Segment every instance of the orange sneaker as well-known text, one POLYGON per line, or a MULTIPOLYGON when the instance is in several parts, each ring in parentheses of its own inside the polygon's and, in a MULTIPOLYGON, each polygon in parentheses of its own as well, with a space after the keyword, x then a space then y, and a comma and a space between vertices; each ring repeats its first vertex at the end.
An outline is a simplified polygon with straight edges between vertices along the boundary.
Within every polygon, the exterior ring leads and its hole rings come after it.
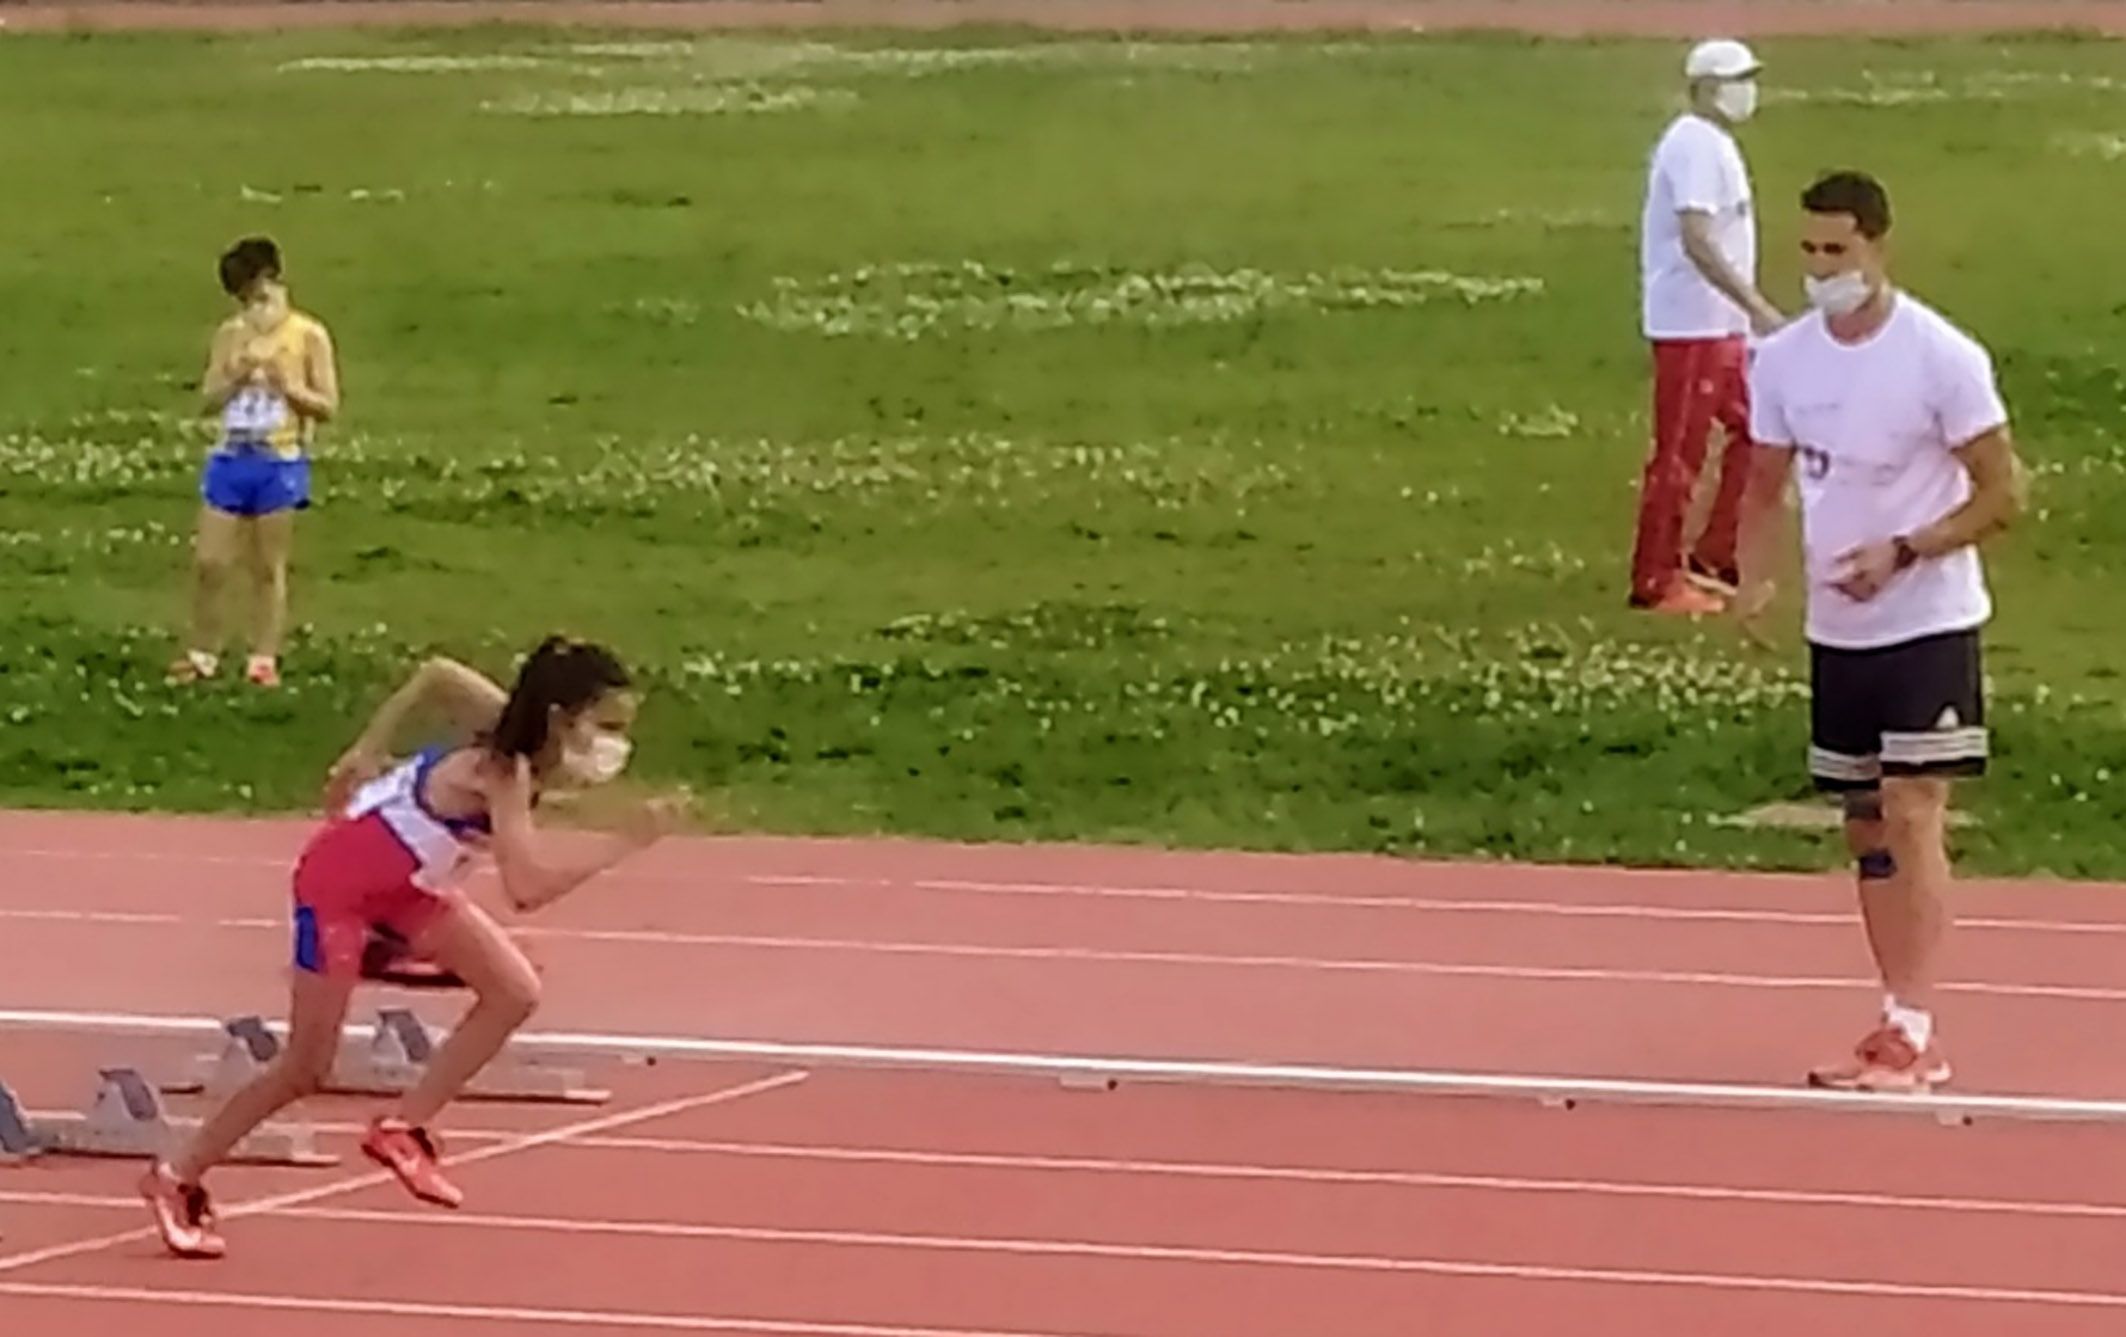
POLYGON ((1951 1080, 1951 1068, 1935 1042, 1922 1051, 1915 1047, 1903 1031, 1886 1023, 1859 1041, 1849 1059, 1810 1070, 1808 1081, 1812 1087, 1883 1093, 1916 1093, 1928 1091, 1951 1080))
POLYGON ((1665 594, 1655 601, 1636 605, 1646 611, 1664 615, 1694 617, 1719 615, 1726 610, 1727 604, 1723 598, 1688 582, 1679 581, 1665 594))
POLYGON ((218 1222, 208 1195, 202 1186, 181 1184, 166 1163, 156 1160, 140 1183, 140 1192, 152 1210, 158 1231, 168 1251, 178 1257, 196 1259, 219 1259, 225 1254, 225 1242, 217 1231, 218 1222))
POLYGON ((440 1206, 455 1208, 463 1203, 463 1194, 442 1174, 437 1146, 425 1129, 411 1126, 398 1119, 377 1118, 371 1125, 361 1144, 362 1153, 392 1172, 415 1197, 440 1206))

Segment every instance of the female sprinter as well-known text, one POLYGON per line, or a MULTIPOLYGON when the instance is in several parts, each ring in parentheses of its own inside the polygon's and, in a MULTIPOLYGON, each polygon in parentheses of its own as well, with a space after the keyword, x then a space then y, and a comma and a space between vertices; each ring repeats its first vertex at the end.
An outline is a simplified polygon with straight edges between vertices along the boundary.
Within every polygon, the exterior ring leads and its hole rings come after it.
POLYGON ((214 1258, 226 1251, 201 1177, 250 1131, 321 1084, 334 1062, 349 1001, 372 929, 395 935, 466 982, 476 999, 391 1115, 374 1120, 360 1146, 420 1199, 454 1208, 463 1196, 444 1176, 426 1126, 532 1014, 541 993, 537 973, 502 928, 453 885, 475 851, 491 851, 507 900, 521 911, 541 908, 668 833, 679 819, 681 799, 659 798, 640 805, 595 853, 572 862, 555 862, 541 850, 531 812, 549 786, 592 786, 615 778, 626 763, 637 702, 624 668, 603 648, 554 636, 533 651, 508 695, 476 672, 445 660, 431 661, 386 702, 327 782, 328 823, 310 839, 294 870, 294 970, 288 1042, 273 1066, 228 1099, 177 1155, 153 1165, 141 1185, 167 1248, 181 1257, 214 1258), (379 764, 404 718, 422 705, 438 706, 477 733, 468 745, 430 751, 387 770, 379 764))
POLYGON ((221 420, 220 442, 204 466, 196 539, 188 645, 170 669, 171 680, 187 682, 215 676, 219 667, 221 601, 229 573, 241 560, 253 573, 253 641, 246 672, 250 682, 267 688, 279 684, 278 659, 287 616, 287 577, 296 513, 311 504, 308 449, 316 423, 332 418, 340 404, 333 340, 320 320, 292 308, 281 280, 281 254, 272 239, 251 236, 237 243, 219 259, 220 281, 239 309, 216 330, 202 384, 205 408, 221 420))

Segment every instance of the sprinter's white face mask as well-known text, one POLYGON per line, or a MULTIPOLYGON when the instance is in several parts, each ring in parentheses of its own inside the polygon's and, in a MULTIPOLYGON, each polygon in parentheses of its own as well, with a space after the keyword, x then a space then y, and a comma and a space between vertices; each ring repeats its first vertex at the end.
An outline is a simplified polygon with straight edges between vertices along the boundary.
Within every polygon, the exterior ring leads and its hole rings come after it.
POLYGON ((598 730, 586 741, 571 740, 564 746, 561 770, 574 782, 587 786, 602 785, 616 779, 625 769, 631 755, 632 743, 625 735, 598 730))

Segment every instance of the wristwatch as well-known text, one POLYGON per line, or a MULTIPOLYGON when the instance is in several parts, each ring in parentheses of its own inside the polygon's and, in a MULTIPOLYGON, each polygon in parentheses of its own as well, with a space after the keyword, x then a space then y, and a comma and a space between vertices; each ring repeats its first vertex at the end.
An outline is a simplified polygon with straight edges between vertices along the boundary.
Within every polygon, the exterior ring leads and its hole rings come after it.
POLYGON ((1920 556, 1907 536, 1899 535, 1892 540, 1895 557, 1894 564, 1896 570, 1904 570, 1917 562, 1920 556))

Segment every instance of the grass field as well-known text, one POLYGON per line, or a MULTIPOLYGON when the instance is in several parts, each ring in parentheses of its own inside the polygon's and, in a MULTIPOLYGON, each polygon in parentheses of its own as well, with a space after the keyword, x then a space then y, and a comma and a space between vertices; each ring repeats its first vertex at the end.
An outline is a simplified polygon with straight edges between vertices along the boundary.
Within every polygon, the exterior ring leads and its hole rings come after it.
MULTIPOLYGON (((0 390, 0 803, 273 810, 308 805, 322 768, 413 653, 440 647, 506 672, 510 653, 556 626, 613 640, 654 682, 641 769, 720 791, 724 821, 760 830, 1097 839, 1675 863, 1818 865, 1833 855, 1818 837, 1736 829, 1713 818, 1804 792, 1801 649, 1751 654, 1722 627, 1658 626, 1624 611, 1623 578, 1645 428, 1633 261, 1641 158, 1669 111, 1671 45, 1472 39, 1114 44, 971 32, 946 39, 645 39, 496 30, 466 34, 0 39, 0 390), (190 393, 219 304, 213 256, 250 229, 282 239, 297 295, 338 333, 348 411, 319 446, 322 505, 303 522, 287 690, 166 688, 202 436, 190 393)), ((2036 516, 1994 553, 1998 762, 1963 848, 1977 868, 2126 875, 2126 723, 2116 693, 2126 541, 2122 276, 2112 203, 2126 184, 2126 81, 2111 45, 2035 38, 1981 43, 1769 43, 1768 106, 1749 131, 1772 293, 1795 293, 1791 199, 1818 167, 1866 165, 1896 194, 1903 279, 1992 344, 2038 480, 2036 516)))

